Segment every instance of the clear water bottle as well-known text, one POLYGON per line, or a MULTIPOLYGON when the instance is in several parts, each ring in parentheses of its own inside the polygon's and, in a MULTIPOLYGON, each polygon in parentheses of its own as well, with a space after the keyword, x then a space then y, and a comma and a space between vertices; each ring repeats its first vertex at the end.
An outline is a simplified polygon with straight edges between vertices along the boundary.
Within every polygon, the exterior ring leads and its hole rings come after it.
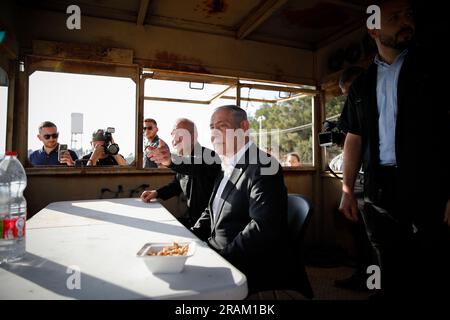
POLYGON ((23 195, 27 182, 26 173, 15 152, 6 152, 4 158, 0 163, 0 263, 16 261, 20 259, 25 252, 25 234, 26 212, 26 201, 23 195))

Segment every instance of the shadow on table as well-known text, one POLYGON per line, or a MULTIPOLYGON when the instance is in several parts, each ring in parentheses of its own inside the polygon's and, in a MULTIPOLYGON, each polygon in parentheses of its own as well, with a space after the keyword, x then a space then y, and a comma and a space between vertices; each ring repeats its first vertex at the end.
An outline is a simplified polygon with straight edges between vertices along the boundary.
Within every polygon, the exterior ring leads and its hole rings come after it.
MULTIPOLYGON (((62 299, 64 297, 77 299, 144 299, 143 295, 87 274, 80 272, 80 289, 69 289, 69 287, 73 288, 76 283, 74 280, 74 271, 65 266, 33 254, 27 252, 19 262, 0 265, 0 268, 12 273, 54 293, 63 296, 63 297, 55 297, 51 295, 39 294, 35 296, 25 291, 20 299, 62 299)), ((17 291, 16 287, 10 291, 17 291)))
POLYGON ((77 207, 75 205, 70 207, 64 208, 64 213, 101 221, 118 224, 138 229, 168 234, 178 236, 185 236, 195 238, 183 225, 175 225, 167 223, 142 219, 133 217, 129 217, 103 211, 77 207))
POLYGON ((186 290, 202 292, 206 292, 210 291, 213 292, 218 289, 231 289, 236 287, 236 283, 241 281, 241 279, 234 279, 230 268, 222 267, 207 267, 187 265, 181 273, 162 274, 154 274, 154 276, 159 278, 169 284, 170 289, 175 290, 186 290))

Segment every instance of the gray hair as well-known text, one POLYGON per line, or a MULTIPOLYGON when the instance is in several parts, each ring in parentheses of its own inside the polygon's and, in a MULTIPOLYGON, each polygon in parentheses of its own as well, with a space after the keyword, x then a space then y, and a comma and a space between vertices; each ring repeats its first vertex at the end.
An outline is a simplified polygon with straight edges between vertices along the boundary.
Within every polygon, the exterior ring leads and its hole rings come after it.
POLYGON ((242 121, 247 121, 247 114, 245 110, 236 105, 224 105, 226 106, 221 106, 216 108, 213 113, 215 113, 220 110, 227 110, 231 112, 236 127, 239 127, 242 121))

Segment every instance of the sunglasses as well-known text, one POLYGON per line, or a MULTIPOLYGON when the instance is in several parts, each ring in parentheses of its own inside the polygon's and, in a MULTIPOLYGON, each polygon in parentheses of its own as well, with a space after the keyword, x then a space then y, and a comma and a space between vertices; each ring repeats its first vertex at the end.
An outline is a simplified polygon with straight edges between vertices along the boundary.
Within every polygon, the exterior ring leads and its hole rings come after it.
POLYGON ((143 130, 144 131, 149 130, 153 130, 153 126, 149 126, 145 127, 144 125, 143 130))
POLYGON ((43 136, 45 140, 51 139, 49 138, 52 137, 53 139, 57 139, 59 135, 59 133, 55 133, 53 134, 44 134, 43 136))

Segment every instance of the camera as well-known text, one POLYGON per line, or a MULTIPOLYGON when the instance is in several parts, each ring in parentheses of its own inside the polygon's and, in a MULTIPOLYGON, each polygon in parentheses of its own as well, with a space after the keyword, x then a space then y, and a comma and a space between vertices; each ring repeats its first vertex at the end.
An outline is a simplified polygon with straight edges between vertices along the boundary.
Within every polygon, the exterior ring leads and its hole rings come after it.
POLYGON ((106 155, 107 154, 113 155, 117 155, 119 151, 119 147, 118 144, 114 143, 112 143, 112 133, 115 133, 115 128, 111 127, 108 127, 104 132, 105 142, 104 146, 106 155))
POLYGON ((105 130, 101 130, 103 129, 97 130, 98 131, 93 133, 93 139, 96 141, 104 141, 104 151, 106 154, 113 155, 117 155, 120 149, 119 148, 118 144, 112 142, 112 135, 115 131, 114 127, 109 127, 105 130))
POLYGON ((320 147, 325 147, 335 145, 342 146, 344 142, 345 138, 345 132, 341 131, 338 125, 338 121, 334 121, 326 120, 323 124, 324 131, 318 134, 319 142, 320 147))

